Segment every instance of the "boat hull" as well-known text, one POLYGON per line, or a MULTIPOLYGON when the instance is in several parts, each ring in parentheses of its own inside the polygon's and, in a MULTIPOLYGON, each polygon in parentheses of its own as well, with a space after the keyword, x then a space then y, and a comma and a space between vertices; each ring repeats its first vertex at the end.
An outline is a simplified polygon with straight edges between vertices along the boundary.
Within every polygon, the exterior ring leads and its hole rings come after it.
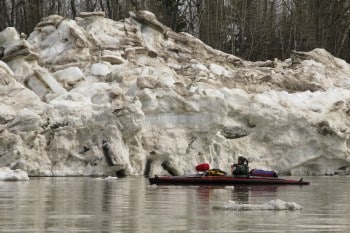
POLYGON ((296 180, 279 178, 271 177, 244 177, 222 176, 156 176, 149 179, 150 184, 163 185, 224 185, 222 186, 229 185, 309 185, 309 182, 302 180, 304 179, 296 180))

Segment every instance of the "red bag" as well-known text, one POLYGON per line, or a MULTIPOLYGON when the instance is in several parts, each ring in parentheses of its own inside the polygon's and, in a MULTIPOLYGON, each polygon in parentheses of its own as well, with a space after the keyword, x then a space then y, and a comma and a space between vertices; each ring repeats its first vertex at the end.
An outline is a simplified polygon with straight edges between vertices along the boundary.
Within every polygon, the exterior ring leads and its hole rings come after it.
POLYGON ((203 172, 209 170, 210 167, 208 163, 201 163, 203 164, 199 164, 195 167, 196 169, 196 171, 201 172, 203 172))

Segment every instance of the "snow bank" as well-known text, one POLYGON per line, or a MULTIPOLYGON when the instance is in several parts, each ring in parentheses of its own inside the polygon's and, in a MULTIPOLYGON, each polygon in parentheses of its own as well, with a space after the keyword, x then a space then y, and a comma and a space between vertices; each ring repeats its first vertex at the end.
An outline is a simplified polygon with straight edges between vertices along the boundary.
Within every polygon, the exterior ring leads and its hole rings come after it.
POLYGON ((221 205, 215 206, 213 206, 213 209, 221 210, 235 210, 239 211, 258 210, 300 210, 303 208, 298 204, 294 202, 286 202, 282 200, 278 199, 274 200, 271 200, 261 204, 243 204, 232 201, 231 200, 221 205))
POLYGON ((28 181, 29 179, 28 175, 25 171, 19 170, 21 169, 11 170, 10 168, 6 167, 0 167, 0 181, 28 181))

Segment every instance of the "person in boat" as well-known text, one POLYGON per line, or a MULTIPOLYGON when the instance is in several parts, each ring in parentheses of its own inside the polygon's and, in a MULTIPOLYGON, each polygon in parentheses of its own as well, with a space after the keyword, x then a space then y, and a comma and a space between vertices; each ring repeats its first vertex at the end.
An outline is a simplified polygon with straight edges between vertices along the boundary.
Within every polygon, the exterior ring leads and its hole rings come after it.
POLYGON ((238 160, 237 164, 233 164, 231 167, 232 171, 232 175, 235 176, 247 176, 249 173, 248 160, 242 156, 241 155, 238 159, 238 160))

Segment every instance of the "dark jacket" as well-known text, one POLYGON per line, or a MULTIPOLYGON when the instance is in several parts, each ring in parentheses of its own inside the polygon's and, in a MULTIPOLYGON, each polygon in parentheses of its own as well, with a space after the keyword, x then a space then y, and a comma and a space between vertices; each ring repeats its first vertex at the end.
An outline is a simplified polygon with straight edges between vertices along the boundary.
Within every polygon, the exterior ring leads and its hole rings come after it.
POLYGON ((248 175, 249 171, 249 169, 248 165, 244 164, 237 164, 236 163, 235 168, 232 173, 232 175, 237 176, 239 176, 248 175))

